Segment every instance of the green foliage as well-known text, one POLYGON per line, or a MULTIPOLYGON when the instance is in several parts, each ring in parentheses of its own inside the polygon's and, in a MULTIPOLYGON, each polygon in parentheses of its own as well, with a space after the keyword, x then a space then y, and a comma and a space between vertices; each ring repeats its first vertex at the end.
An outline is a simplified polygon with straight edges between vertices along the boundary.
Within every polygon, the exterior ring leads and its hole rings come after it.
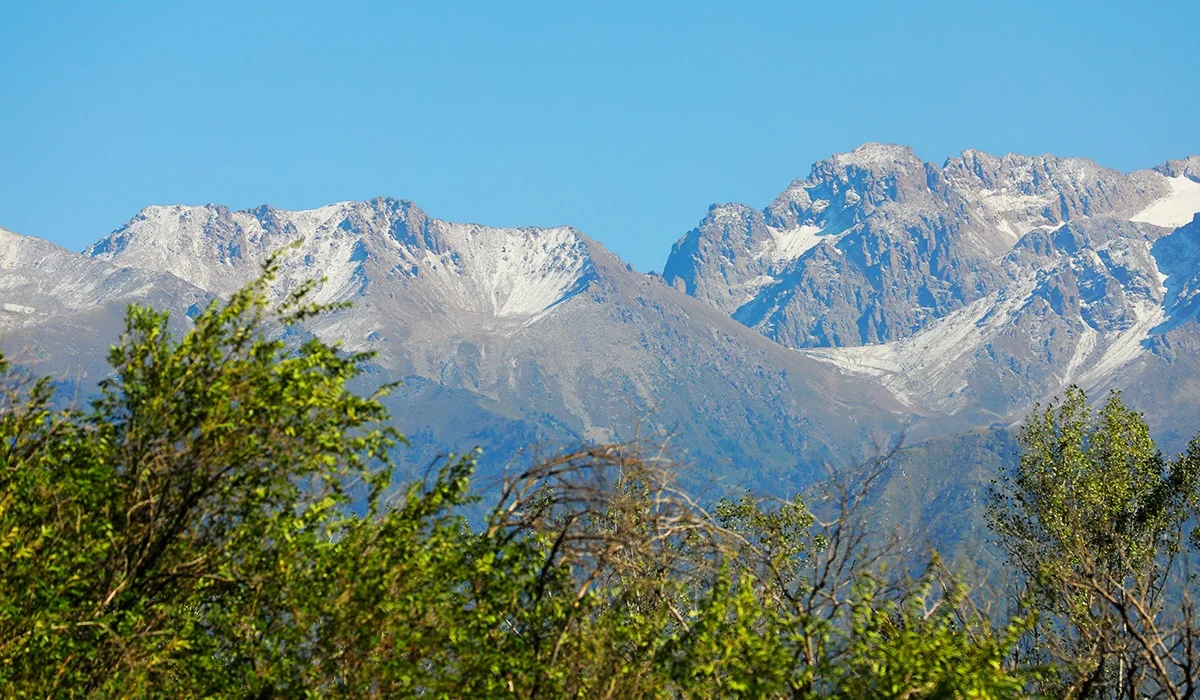
POLYGON ((1029 623, 1023 618, 995 623, 934 557, 914 581, 892 574, 866 546, 868 526, 846 502, 823 522, 797 498, 772 507, 754 498, 718 503, 713 517, 672 487, 667 470, 631 446, 594 446, 542 462, 507 483, 483 528, 473 528, 460 513, 471 502, 472 456, 447 458, 426 478, 390 491, 389 453, 403 442, 379 400, 391 386, 364 397, 349 389, 369 357, 315 340, 288 342, 294 324, 332 309, 308 302, 311 285, 294 290, 277 306, 267 302, 277 264, 273 258, 260 279, 223 304, 214 303, 177 339, 169 333, 167 315, 134 306, 97 400, 87 407, 53 411, 50 383, 11 381, 0 408, 0 682, 5 696, 223 696, 814 697, 1005 697, 1021 693, 1031 678, 1009 655, 1029 623))
POLYGON ((1026 684, 1037 677, 1033 669, 1014 674, 1008 655, 1031 624, 1029 619, 1014 618, 1001 630, 994 629, 986 616, 972 606, 966 590, 952 580, 948 583, 936 575, 936 563, 918 580, 914 589, 901 599, 879 599, 879 584, 869 576, 857 582, 858 594, 851 613, 846 652, 830 673, 843 697, 928 697, 932 698, 1025 697, 1026 684))
POLYGON ((76 692, 135 687, 162 687, 178 680, 193 688, 251 675, 250 667, 267 664, 275 674, 287 674, 302 632, 284 607, 264 608, 263 591, 285 592, 292 567, 311 565, 296 554, 325 547, 340 528, 356 487, 376 499, 389 477, 385 457, 399 437, 381 422, 387 416, 377 396, 361 397, 346 389, 367 356, 343 353, 316 340, 293 348, 266 332, 327 310, 304 301, 309 288, 298 289, 277 308, 268 311, 264 291, 276 269, 272 260, 262 278, 223 305, 211 304, 181 340, 170 337, 167 314, 132 306, 121 342, 109 353, 114 375, 101 383, 101 395, 90 408, 51 413, 46 384, 10 394, 2 425, 6 454, 0 477, 0 529, 6 532, 0 583, 0 681, 13 688, 70 689, 76 692), (243 640, 236 656, 223 657, 233 639, 243 640))
POLYGON ((1045 566, 1057 569, 1094 565, 1114 576, 1145 570, 1164 549, 1174 548, 1184 507, 1195 497, 1197 480, 1193 460, 1179 459, 1167 465, 1140 415, 1125 407, 1117 393, 1113 393, 1094 417, 1082 390, 1072 386, 1060 406, 1036 413, 1021 432, 1022 457, 1015 474, 1007 474, 990 511, 994 531, 1003 538, 1012 556, 1027 566, 1045 566))
POLYGON ((751 604, 732 617, 762 631, 770 642, 759 654, 776 656, 758 667, 757 683, 773 678, 771 693, 808 697, 1020 697, 1036 673, 1015 669, 1008 658, 1020 637, 1030 628, 1030 619, 1014 618, 1000 628, 969 597, 970 591, 933 556, 915 581, 888 575, 885 568, 863 565, 873 557, 864 542, 864 525, 850 517, 855 506, 849 502, 840 507, 837 520, 821 524, 798 498, 783 502, 775 509, 764 509, 761 503, 747 497, 738 502, 721 502, 716 510, 720 521, 736 531, 743 546, 737 560, 742 578, 741 598, 751 604))
POLYGON ((1192 675, 1196 660, 1170 658, 1177 643, 1190 648, 1195 638, 1194 618, 1185 589, 1192 584, 1184 569, 1189 556, 1182 536, 1200 492, 1200 446, 1194 440, 1188 452, 1168 462, 1159 452, 1141 415, 1127 408, 1115 392, 1094 412, 1080 388, 1071 387, 1060 404, 1036 411, 1021 432, 1021 463, 1012 473, 1004 473, 993 489, 988 520, 1020 577, 1028 607, 1041 618, 1027 641, 1029 657, 1055 664, 1059 684, 1069 696, 1101 696, 1114 693, 1161 694, 1174 697, 1173 684, 1192 675))

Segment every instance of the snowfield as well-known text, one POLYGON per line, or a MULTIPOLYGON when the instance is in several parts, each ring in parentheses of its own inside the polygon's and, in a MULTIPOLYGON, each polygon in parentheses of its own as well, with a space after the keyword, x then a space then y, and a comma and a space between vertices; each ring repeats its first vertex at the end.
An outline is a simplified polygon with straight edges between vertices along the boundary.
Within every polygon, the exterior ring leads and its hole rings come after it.
POLYGON ((1176 228, 1190 223, 1195 215, 1200 212, 1200 183, 1185 177, 1163 177, 1168 181, 1171 190, 1169 194, 1152 203, 1144 209, 1131 217, 1131 221, 1145 223, 1168 228, 1176 228))

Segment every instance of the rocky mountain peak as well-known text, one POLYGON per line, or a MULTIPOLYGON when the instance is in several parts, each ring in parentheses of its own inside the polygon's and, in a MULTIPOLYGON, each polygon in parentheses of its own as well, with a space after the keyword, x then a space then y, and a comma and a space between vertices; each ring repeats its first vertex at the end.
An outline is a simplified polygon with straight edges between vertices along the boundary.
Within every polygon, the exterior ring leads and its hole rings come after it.
POLYGON ((1054 225, 1080 216, 1131 215, 1146 199, 1162 194, 1162 187, 1139 176, 1126 175, 1083 158, 1060 158, 1052 155, 1028 156, 1009 154, 999 158, 974 151, 965 151, 957 158, 948 159, 942 169, 947 179, 967 198, 978 202, 1011 224, 1028 229, 1038 225, 1054 225))
MULTIPOLYGON (((719 217, 712 212, 677 243, 664 269, 664 279, 781 343, 796 348, 853 346, 895 342, 916 335, 935 322, 1024 280, 1040 266, 1057 265, 1063 255, 1074 261, 1063 270, 1061 289, 1068 289, 1077 275, 1104 292, 1095 297, 1111 302, 1122 279, 1140 279, 1135 301, 1121 302, 1126 322, 1138 304, 1159 304, 1157 269, 1148 247, 1158 233, 1146 226, 1107 226, 1105 219, 1173 229, 1191 221, 1200 207, 1200 158, 1172 161, 1154 170, 1125 174, 1083 158, 990 154, 968 149, 939 166, 923 162, 910 148, 872 143, 816 163, 808 177, 794 181, 762 212, 740 205, 722 205, 719 217), (1072 239, 1084 230, 1113 239, 1086 243, 1072 239), (1030 255, 1007 256, 1019 247, 1030 255), (1054 249, 1053 261, 1038 252, 1054 249), (1061 229, 1069 221, 1088 225, 1061 229), (1118 257, 1137 268, 1136 275, 1118 257)), ((1073 313, 1097 316, 1098 311, 1085 309, 1073 313)))
MULTIPOLYGON (((888 201, 902 202, 926 197, 930 188, 927 164, 915 155, 911 147, 876 143, 867 143, 847 153, 837 154, 814 165, 810 174, 802 187, 813 206, 812 214, 821 218, 839 218, 849 210, 860 210, 861 215, 888 201)), ((795 192, 795 187, 789 187, 787 192, 795 192)), ((778 210, 778 204, 774 204, 770 209, 778 210)))
POLYGON ((869 142, 861 145, 848 152, 836 154, 828 161, 836 166, 847 170, 858 169, 882 172, 923 167, 924 163, 910 146, 869 142))

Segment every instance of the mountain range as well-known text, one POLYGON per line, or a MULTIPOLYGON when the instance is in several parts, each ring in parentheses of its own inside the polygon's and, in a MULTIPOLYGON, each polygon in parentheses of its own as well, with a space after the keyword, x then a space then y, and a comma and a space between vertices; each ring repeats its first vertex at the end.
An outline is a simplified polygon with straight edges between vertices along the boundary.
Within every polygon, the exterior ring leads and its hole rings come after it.
POLYGON ((412 202, 383 198, 292 212, 266 206, 239 212, 220 206, 151 206, 80 254, 0 229, 0 334, 6 355, 86 386, 105 374, 104 349, 118 338, 123 306, 134 301, 172 310, 180 329, 209 299, 224 297, 256 276, 269 253, 302 238, 286 259, 277 292, 320 276, 320 301, 352 301, 351 307, 314 321, 307 330, 356 350, 373 349, 372 379, 404 381, 391 402, 399 427, 413 439, 409 468, 419 469, 441 451, 485 448, 485 473, 572 442, 634 438, 662 445, 691 468, 689 478, 721 492, 746 486, 783 494, 822 476, 824 464, 853 465, 901 431, 916 449, 890 488, 924 508, 955 509, 977 497, 986 469, 957 479, 955 463, 989 449, 992 462, 1012 457, 1008 428, 1073 382, 1096 396, 1115 388, 1146 415, 1167 449, 1179 448, 1200 426, 1200 156, 1171 161, 1149 170, 1124 174, 1084 159, 963 152, 939 165, 923 161, 908 147, 868 144, 820 162, 762 209, 741 204, 716 204, 672 248, 661 275, 639 273, 576 228, 498 228, 433 219, 412 202))

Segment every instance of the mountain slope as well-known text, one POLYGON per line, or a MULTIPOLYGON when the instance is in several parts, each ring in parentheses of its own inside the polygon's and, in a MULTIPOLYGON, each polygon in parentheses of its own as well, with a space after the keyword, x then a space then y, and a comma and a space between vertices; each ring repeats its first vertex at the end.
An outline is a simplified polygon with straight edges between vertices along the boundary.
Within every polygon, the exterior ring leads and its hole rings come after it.
POLYGON ((939 166, 923 162, 908 148, 870 144, 817 164, 762 211, 741 205, 718 205, 675 246, 663 276, 639 274, 575 228, 495 228, 433 219, 411 202, 391 199, 338 203, 308 211, 182 206, 150 207, 81 255, 0 229, 0 348, 24 364, 90 385, 105 374, 104 352, 120 333, 124 307, 132 301, 170 310, 178 330, 211 298, 226 296, 256 277, 269 254, 288 246, 277 294, 323 276, 316 299, 353 305, 315 320, 306 329, 354 350, 377 350, 367 383, 404 382, 389 401, 398 425, 413 441, 400 455, 402 475, 418 474, 442 452, 485 448, 481 477, 486 485, 504 468, 581 441, 637 438, 662 445, 690 466, 689 483, 710 496, 744 488, 785 496, 824 473, 823 462, 854 465, 869 449, 905 428, 909 443, 882 489, 880 515, 935 536, 950 549, 972 550, 981 495, 996 465, 1012 459, 1011 424, 1073 382, 1097 397, 1115 388, 1146 415, 1167 450, 1179 449, 1200 421, 1200 157, 1172 161, 1152 170, 1121 174, 1085 160, 964 153, 939 166))
POLYGON ((319 294, 322 301, 354 301, 354 306, 315 323, 311 330, 354 349, 377 348, 380 371, 394 378, 420 378, 448 390, 468 392, 496 410, 532 424, 556 427, 547 432, 592 440, 640 438, 670 442, 678 455, 727 483, 805 483, 822 460, 852 461, 868 437, 882 438, 895 429, 903 408, 867 381, 845 376, 836 368, 785 349, 709 307, 633 269, 575 229, 501 229, 435 220, 408 201, 377 199, 294 213, 266 207, 238 213, 222 207, 153 207, 87 250, 90 256, 126 266, 171 272, 216 295, 228 294, 253 276, 270 251, 303 239, 284 265, 281 289, 318 275, 328 277, 319 294))
POLYGON ((51 375, 67 378, 79 377, 94 381, 105 375, 107 350, 124 328, 124 310, 130 303, 137 303, 174 311, 177 328, 185 323, 187 312, 202 308, 212 295, 168 273, 121 267, 85 257, 42 240, 0 229, 0 347, 10 359, 51 375))

